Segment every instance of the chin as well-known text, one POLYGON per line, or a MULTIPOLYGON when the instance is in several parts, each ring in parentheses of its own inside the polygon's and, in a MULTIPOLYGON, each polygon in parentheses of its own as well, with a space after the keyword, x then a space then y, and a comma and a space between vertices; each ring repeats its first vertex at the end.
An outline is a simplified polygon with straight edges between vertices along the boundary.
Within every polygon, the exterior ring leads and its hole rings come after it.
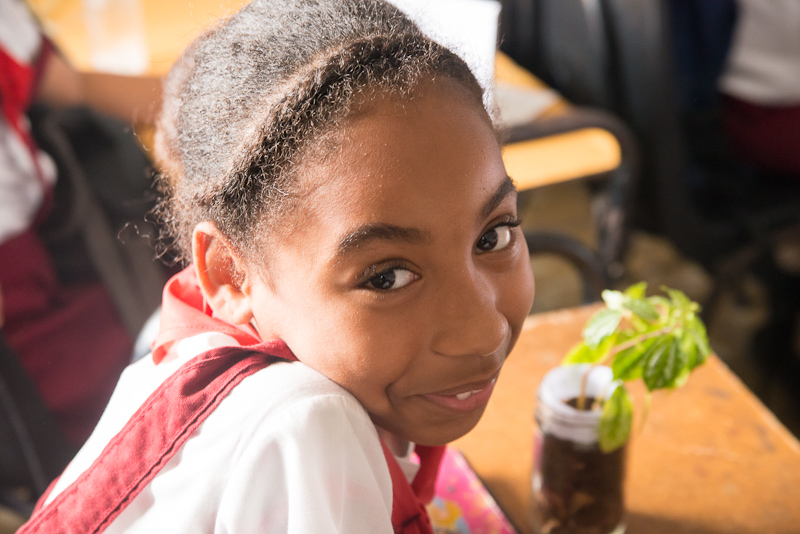
POLYGON ((462 437, 474 428, 480 419, 480 416, 471 421, 460 421, 449 424, 445 423, 434 427, 426 431, 421 431, 413 432, 413 436, 406 439, 417 444, 427 446, 440 446, 445 445, 462 437))

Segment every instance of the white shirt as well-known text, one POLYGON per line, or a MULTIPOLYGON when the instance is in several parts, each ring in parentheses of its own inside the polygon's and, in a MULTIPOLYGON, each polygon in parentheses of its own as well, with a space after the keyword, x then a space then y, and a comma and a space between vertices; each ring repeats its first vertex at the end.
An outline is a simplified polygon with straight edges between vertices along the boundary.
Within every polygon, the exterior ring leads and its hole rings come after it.
POLYGON ((767 105, 792 105, 800 103, 800 0, 738 0, 739 12, 737 24, 725 71, 720 80, 719 86, 722 92, 756 104, 767 105))
MULTIPOLYGON (((154 532, 185 533, 391 533, 392 482, 376 429, 363 408, 346 390, 299 362, 278 362, 244 379, 217 407, 162 470, 107 529, 108 534, 123 532, 149 534, 154 532)), ((49 503, 95 460, 107 443, 154 390, 183 363, 213 347, 237 344, 232 338, 218 333, 207 333, 188 338, 176 344, 177 358, 155 365, 149 356, 126 368, 106 410, 93 434, 66 470, 48 498, 49 503)))
MULTIPOLYGON (((42 201, 44 191, 30 149, 0 113, 0 244, 29 228, 37 213, 42 201)), ((35 59, 43 42, 35 21, 24 4, 17 0, 0 0, 0 47, 17 62, 23 64, 31 64, 35 59)), ((43 151, 37 151, 37 159, 46 184, 55 182, 56 171, 54 163, 43 151)), ((27 128, 26 120, 22 128, 27 128)), ((0 73, 3 77, 9 73, 0 73)))

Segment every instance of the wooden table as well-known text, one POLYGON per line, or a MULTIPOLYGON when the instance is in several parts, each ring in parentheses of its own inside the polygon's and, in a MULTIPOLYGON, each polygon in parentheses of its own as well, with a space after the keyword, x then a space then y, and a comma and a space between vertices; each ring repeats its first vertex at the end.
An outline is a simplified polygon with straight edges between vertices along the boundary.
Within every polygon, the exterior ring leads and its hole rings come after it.
MULTIPOLYGON (((610 172, 619 167, 622 161, 622 152, 618 139, 608 130, 598 127, 585 127, 566 132, 505 145, 503 149, 503 160, 508 173, 516 182, 518 189, 522 191, 610 172)), ((497 82, 528 89, 545 91, 550 89, 531 73, 517 64, 502 52, 498 52, 495 59, 495 78, 497 82)), ((538 117, 544 119, 566 113, 569 109, 569 104, 564 98, 559 98, 538 117)))
MULTIPOLYGON (((648 420, 630 444, 626 488, 629 533, 786 534, 800 532, 800 443, 717 357, 712 357, 696 371, 681 390, 656 394, 648 420)), ((534 403, 536 390, 543 375, 558 363, 569 348, 578 341, 583 324, 596 308, 590 306, 529 317, 520 339, 503 370, 483 419, 471 433, 454 443, 462 451, 521 533, 533 533, 529 512, 534 403)))
MULTIPOLYGON (((234 13, 242 6, 246 4, 248 0, 227 0, 223 2, 215 0, 130 0, 138 6, 143 24, 144 39, 147 49, 147 73, 158 75, 166 74, 174 62, 186 47, 190 43, 206 29, 234 13)), ((82 0, 25 0, 41 21, 46 32, 76 68, 86 71, 93 71, 90 33, 82 0)))

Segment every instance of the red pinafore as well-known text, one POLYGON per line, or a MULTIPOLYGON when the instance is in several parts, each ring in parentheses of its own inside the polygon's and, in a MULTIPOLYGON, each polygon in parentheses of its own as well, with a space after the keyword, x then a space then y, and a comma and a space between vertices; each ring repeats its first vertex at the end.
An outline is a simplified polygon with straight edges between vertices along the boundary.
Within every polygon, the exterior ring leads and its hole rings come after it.
MULTIPOLYGON (((166 380, 137 411, 118 434, 108 444, 98 459, 72 484, 47 505, 41 506, 48 494, 44 495, 31 520, 19 530, 18 534, 84 533, 101 533, 159 472, 232 389, 246 377, 280 360, 297 361, 283 341, 261 342, 252 328, 231 326, 212 317, 211 312, 204 304, 191 267, 172 279, 165 288, 161 330, 155 343, 154 360, 161 361, 174 341, 202 332, 215 331, 230 335, 245 346, 216 348, 193 358, 166 380)), ((439 463, 445 448, 416 446, 415 450, 422 463, 413 483, 409 484, 393 455, 383 446, 393 486, 392 526, 396 534, 433 534, 424 505, 432 499, 439 463)))

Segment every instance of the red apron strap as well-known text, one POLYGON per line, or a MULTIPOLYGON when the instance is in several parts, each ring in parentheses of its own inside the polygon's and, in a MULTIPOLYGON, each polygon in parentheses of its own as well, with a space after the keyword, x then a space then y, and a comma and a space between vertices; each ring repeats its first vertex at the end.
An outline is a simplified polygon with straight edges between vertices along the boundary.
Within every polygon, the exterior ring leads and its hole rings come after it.
POLYGON ((0 55, 0 111, 12 129, 28 149, 39 181, 43 191, 43 198, 36 223, 41 222, 50 211, 53 200, 53 189, 47 182, 43 171, 40 166, 38 152, 34 141, 23 120, 30 106, 36 91, 36 84, 43 71, 45 62, 52 52, 51 46, 47 40, 43 40, 43 44, 35 64, 31 66, 17 61, 0 47, 0 55))
POLYGON ((412 484, 412 488, 419 501, 426 505, 434 499, 436 482, 441 461, 445 451, 445 446, 428 446, 416 445, 414 451, 420 459, 420 469, 415 478, 412 484))
POLYGON ((387 461, 392 482, 393 490, 392 523, 395 534, 433 534, 433 529, 424 505, 433 498, 440 460, 444 453, 445 447, 430 447, 416 446, 415 450, 420 458, 421 462, 420 468, 412 484, 409 484, 404 473, 390 450, 382 443, 383 451, 387 461))
POLYGON ((157 474, 232 389, 246 377, 264 368, 277 359, 297 360, 284 343, 274 341, 246 347, 219 347, 200 355, 185 364, 162 384, 137 411, 124 427, 108 444, 96 461, 67 488, 19 530, 18 534, 80 533, 85 534, 102 532, 125 508, 157 474))
POLYGON ((0 47, 0 71, 4 74, 0 79, 0 109, 3 115, 15 131, 19 131, 22 127, 20 123, 28 108, 35 90, 34 83, 36 79, 36 70, 32 67, 16 60, 0 47))

